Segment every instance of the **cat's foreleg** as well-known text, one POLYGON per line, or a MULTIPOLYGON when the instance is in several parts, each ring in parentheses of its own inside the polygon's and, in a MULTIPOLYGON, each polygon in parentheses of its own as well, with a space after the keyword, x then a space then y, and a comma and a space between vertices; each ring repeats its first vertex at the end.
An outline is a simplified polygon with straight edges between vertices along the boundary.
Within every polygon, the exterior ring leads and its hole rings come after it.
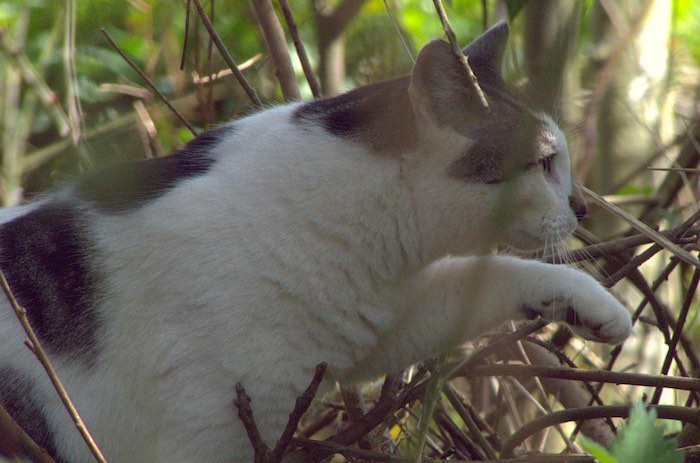
POLYGON ((608 343, 620 343, 631 333, 631 322, 629 313, 615 298, 592 277, 578 270, 562 265, 555 265, 505 256, 483 256, 479 257, 450 257, 434 262, 409 280, 401 291, 401 298, 404 302, 401 322, 395 327, 395 331, 380 342, 375 354, 383 357, 389 370, 401 368, 415 361, 438 353, 467 340, 475 338, 510 319, 532 318, 539 316, 552 321, 565 321, 580 335, 585 338, 608 343))

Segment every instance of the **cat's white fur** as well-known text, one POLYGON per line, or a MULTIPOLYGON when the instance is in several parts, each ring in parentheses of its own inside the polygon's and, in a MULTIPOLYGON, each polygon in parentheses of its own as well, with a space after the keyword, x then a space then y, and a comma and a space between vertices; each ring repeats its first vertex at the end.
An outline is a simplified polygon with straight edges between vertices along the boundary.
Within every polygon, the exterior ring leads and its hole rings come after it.
MULTIPOLYGON (((234 383, 241 382, 250 394, 256 420, 268 444, 274 444, 298 395, 308 383, 318 362, 328 362, 327 381, 355 382, 393 371, 479 335, 506 320, 523 316, 519 309, 524 304, 555 320, 564 319, 566 307, 573 307, 581 321, 578 331, 589 338, 615 343, 630 333, 630 320, 625 308, 591 277, 571 268, 487 253, 497 241, 532 250, 571 234, 577 223, 569 204, 572 187, 566 141, 554 122, 546 122, 559 148, 550 176, 536 168, 524 171, 509 189, 447 178, 444 170, 471 141, 450 129, 433 126, 428 115, 417 148, 400 156, 381 156, 313 125, 305 127, 289 122, 299 103, 268 110, 235 122, 235 130, 214 147, 215 167, 207 174, 187 179, 156 200, 123 214, 104 214, 86 207, 104 278, 97 309, 102 327, 99 362, 89 367, 57 356, 55 366, 82 416, 110 462, 167 462, 248 463, 252 461, 251 446, 233 407, 234 383), (494 210, 508 211, 504 222, 495 223, 494 210)), ((71 462, 91 462, 91 456, 49 384, 41 367, 23 343, 25 335, 5 301, 0 304, 0 363, 13 366, 35 384, 62 458, 71 462)), ((70 186, 59 193, 71 197, 70 186)))

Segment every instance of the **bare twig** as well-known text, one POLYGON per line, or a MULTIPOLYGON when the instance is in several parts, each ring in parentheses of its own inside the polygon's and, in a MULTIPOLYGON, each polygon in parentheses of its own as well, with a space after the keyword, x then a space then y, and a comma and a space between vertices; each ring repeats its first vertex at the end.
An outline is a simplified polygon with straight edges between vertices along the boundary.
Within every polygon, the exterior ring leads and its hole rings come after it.
POLYGON ((32 347, 32 351, 42 365, 59 397, 70 415, 77 429, 97 462, 102 463, 106 463, 106 459, 92 437, 75 407, 58 376, 29 322, 26 311, 23 307, 20 306, 12 292, 3 272, 0 269, 0 284, 15 313, 28 337, 32 347))
POLYGON ((665 236, 650 227, 623 210, 611 204, 594 192, 583 186, 580 186, 581 190, 597 205, 622 219, 635 229, 648 237, 674 254, 683 261, 697 268, 700 268, 700 261, 689 253, 674 243, 665 236))
MULTIPOLYGON (((630 412, 630 406, 607 406, 599 407, 595 406, 571 409, 555 412, 535 419, 525 425, 510 437, 504 444, 501 454, 502 458, 509 458, 513 456, 513 452, 516 447, 531 435, 553 425, 567 422, 598 418, 614 417, 627 418, 630 412)), ((671 419, 700 425, 700 410, 690 408, 674 406, 657 406, 648 408, 655 409, 659 419, 671 419)))
POLYGON ((468 377, 497 376, 508 376, 543 377, 609 383, 657 387, 661 386, 675 389, 693 391, 700 391, 700 379, 693 378, 606 371, 577 369, 566 367, 557 367, 534 365, 508 364, 494 364, 473 367, 463 372, 463 376, 468 377))
POLYGON ((315 99, 322 96, 321 88, 312 67, 307 53, 299 34, 296 22, 295 21, 291 9, 287 0, 279 0, 288 30, 291 36, 306 78, 315 99))
POLYGON ((284 453, 288 447, 298 426, 299 422, 304 414, 308 409, 321 383, 327 367, 327 363, 321 363, 316 368, 314 376, 310 384, 300 397, 297 398, 294 410, 290 415, 289 420, 275 448, 272 453, 272 463, 279 463, 282 459, 284 453))
POLYGON ((453 31, 441 0, 433 0, 435 6, 454 55, 464 68, 468 78, 472 85, 485 110, 489 111, 489 105, 485 95, 478 82, 477 78, 468 62, 468 58, 463 52, 458 43, 455 35, 453 31))
POLYGON ((247 81, 243 75, 215 30, 213 25, 203 8, 200 0, 193 0, 194 4, 203 23, 214 43, 224 59, 227 63, 248 96, 255 106, 262 109, 262 104, 255 91, 247 81))
POLYGON ((271 0, 253 0, 253 3, 263 36, 270 52, 276 69, 275 74, 279 82, 285 101, 294 101, 300 99, 299 88, 291 61, 284 32, 273 6, 271 0))
POLYGON ((38 463, 56 463, 46 450, 39 446, 14 420, 0 401, 0 436, 3 436, 0 440, 0 457, 4 455, 8 457, 21 456, 25 456, 38 463), (17 455, 18 452, 22 452, 22 455, 17 455))
MULTIPOLYGON (((663 363, 661 371, 661 375, 667 375, 673 359, 673 354, 676 350, 691 304, 694 300, 697 288, 700 281, 700 269, 695 269, 692 280, 688 289, 685 300, 680 312, 676 327, 668 347, 668 351, 663 363)), ((650 404, 658 404, 663 390, 663 386, 659 385, 654 392, 650 404)))
POLYGON ((180 65, 180 71, 184 70, 189 39, 189 26, 190 20, 191 0, 187 0, 185 8, 186 8, 185 25, 183 42, 183 46, 180 65))
POLYGON ((157 88, 150 78, 141 71, 138 67, 121 49, 112 38, 105 28, 100 28, 101 31, 111 45, 122 57, 139 75, 146 83, 159 97, 168 107, 183 123, 190 131, 193 135, 197 136, 197 132, 194 128, 185 118, 169 101, 157 88))

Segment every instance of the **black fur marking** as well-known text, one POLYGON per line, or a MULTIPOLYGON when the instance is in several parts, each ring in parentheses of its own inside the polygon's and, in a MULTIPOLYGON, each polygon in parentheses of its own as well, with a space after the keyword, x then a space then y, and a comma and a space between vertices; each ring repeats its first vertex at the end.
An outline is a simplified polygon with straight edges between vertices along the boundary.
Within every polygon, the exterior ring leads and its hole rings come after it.
POLYGON ((162 195, 180 181, 206 173, 214 163, 214 158, 210 157, 211 148, 226 134, 233 130, 232 126, 224 126, 201 135, 188 143, 185 148, 169 156, 156 159, 118 163, 96 171, 78 180, 77 195, 104 212, 120 212, 138 207, 162 195))
POLYGON ((90 363, 96 348, 96 331, 98 322, 92 309, 95 283, 88 266, 87 253, 88 243, 83 235, 78 218, 79 212, 69 206, 57 203, 45 205, 0 226, 0 265, 18 302, 26 309, 29 321, 45 348, 54 353, 77 356, 90 363))
POLYGON ((541 316, 541 313, 536 310, 530 306, 524 304, 519 307, 519 310, 524 317, 529 320, 533 320, 541 316))
POLYGON ((30 382, 20 376, 18 372, 11 368, 5 367, 0 367, 0 400, 16 423, 40 446, 45 449, 52 458, 58 463, 65 462, 58 457, 54 441, 50 433, 47 421, 40 406, 32 399, 32 387, 30 382))
POLYGON ((377 152, 396 154, 405 153, 417 144, 417 132, 412 108, 408 93, 409 78, 402 78, 394 80, 365 86, 338 96, 311 101, 299 107, 292 116, 292 121, 301 125, 317 121, 330 133, 338 137, 349 138, 367 145, 377 152))

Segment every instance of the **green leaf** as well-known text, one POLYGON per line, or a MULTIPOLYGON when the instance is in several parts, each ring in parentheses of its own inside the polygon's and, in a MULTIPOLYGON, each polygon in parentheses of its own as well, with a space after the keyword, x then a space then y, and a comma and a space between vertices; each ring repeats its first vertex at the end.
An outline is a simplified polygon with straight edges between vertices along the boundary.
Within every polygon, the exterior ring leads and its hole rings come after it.
POLYGON ((656 421, 657 417, 656 411, 651 409, 648 413, 640 402, 633 406, 629 418, 619 430, 618 435, 611 446, 611 452, 616 458, 619 463, 683 463, 683 455, 675 451, 677 444, 676 439, 665 439, 663 433, 663 427, 657 426, 656 421))
POLYGON ((612 455, 604 447, 593 441, 582 436, 578 438, 578 441, 586 452, 590 453, 593 456, 601 463, 618 463, 618 460, 612 455))

